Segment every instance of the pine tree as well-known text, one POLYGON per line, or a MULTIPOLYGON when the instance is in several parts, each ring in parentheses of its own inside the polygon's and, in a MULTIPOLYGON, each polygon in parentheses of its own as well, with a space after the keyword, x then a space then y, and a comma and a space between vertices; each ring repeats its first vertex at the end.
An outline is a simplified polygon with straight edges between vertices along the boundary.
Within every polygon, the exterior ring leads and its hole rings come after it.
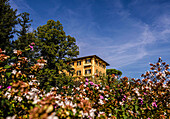
POLYGON ((32 33, 28 33, 29 29, 31 25, 30 22, 32 22, 32 20, 30 20, 29 15, 29 13, 23 12, 25 13, 21 13, 18 17, 18 22, 21 28, 18 32, 17 30, 18 39, 13 42, 15 48, 19 50, 24 50, 25 48, 26 47, 32 42, 34 41, 31 39, 33 34, 32 33))
POLYGON ((64 31, 62 25, 59 21, 55 22, 54 20, 49 20, 46 25, 40 26, 37 29, 37 35, 39 42, 37 43, 40 49, 41 55, 45 59, 47 60, 47 66, 40 72, 39 77, 38 77, 41 82, 43 88, 44 85, 49 86, 56 86, 57 84, 57 78, 55 77, 61 77, 63 76, 59 75, 59 72, 65 70, 70 71, 71 67, 66 63, 69 61, 71 61, 72 58, 77 56, 79 54, 78 47, 76 44, 76 40, 75 38, 68 35, 67 37, 64 31))
POLYGON ((17 18, 16 11, 18 10, 13 10, 9 4, 9 0, 0 0, 0 43, 1 41, 0 46, 0 48, 4 49, 3 50, 7 48, 9 49, 11 47, 10 44, 10 39, 14 37, 13 32, 14 34, 14 28, 17 23, 17 18))

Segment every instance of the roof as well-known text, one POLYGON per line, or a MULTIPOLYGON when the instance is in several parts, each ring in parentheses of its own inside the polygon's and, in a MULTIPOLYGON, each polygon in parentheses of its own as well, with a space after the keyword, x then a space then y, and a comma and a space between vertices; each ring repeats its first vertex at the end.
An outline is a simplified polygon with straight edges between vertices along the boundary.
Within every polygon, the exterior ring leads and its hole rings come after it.
POLYGON ((111 65, 96 55, 89 55, 91 56, 87 56, 76 58, 72 59, 73 61, 81 59, 90 58, 94 57, 99 59, 105 63, 106 63, 106 67, 107 66, 111 65))

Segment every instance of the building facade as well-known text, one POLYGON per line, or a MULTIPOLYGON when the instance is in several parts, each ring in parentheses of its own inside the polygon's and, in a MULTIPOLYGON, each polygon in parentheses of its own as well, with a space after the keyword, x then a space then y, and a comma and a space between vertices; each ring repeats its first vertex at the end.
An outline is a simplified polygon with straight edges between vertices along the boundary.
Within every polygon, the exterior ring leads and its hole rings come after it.
POLYGON ((99 57, 95 55, 90 55, 92 56, 87 56, 78 58, 71 60, 73 61, 69 63, 74 69, 75 72, 73 74, 69 74, 73 76, 83 77, 87 77, 96 75, 101 76, 105 76, 106 74, 106 66, 109 66, 109 64, 105 61, 99 57))

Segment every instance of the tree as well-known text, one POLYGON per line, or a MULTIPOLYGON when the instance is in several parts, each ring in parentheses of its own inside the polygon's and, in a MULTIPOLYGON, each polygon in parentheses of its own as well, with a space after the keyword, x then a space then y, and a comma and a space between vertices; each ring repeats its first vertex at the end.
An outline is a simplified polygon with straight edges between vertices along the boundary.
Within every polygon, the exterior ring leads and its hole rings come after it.
POLYGON ((2 48, 2 50, 3 50, 10 47, 10 39, 14 37, 13 35, 14 31, 15 30, 13 30, 15 26, 17 23, 17 18, 16 11, 18 10, 13 10, 9 4, 9 0, 0 0, 0 17, 1 15, 0 20, 0 39, 1 43, 0 44, 0 48, 2 48))
POLYGON ((59 21, 55 22, 54 20, 48 20, 46 25, 40 26, 37 29, 37 34, 38 42, 35 43, 39 46, 40 52, 42 57, 47 60, 47 66, 39 72, 39 73, 38 77, 41 82, 43 88, 45 86, 43 85, 50 86, 56 86, 59 77, 61 78, 66 77, 63 75, 62 77, 61 74, 58 72, 62 72, 64 74, 63 70, 70 72, 71 68, 67 63, 67 62, 71 61, 72 58, 77 57, 78 53, 79 55, 78 47, 76 44, 76 40, 75 38, 68 35, 67 37, 64 31, 62 25, 59 21))
POLYGON ((119 77, 122 75, 122 72, 118 70, 114 69, 107 69, 106 71, 107 75, 112 75, 113 74, 119 77))
POLYGON ((32 22, 32 20, 30 20, 29 15, 29 13, 23 12, 25 13, 20 13, 22 14, 18 15, 19 19, 18 17, 18 22, 21 28, 18 32, 17 30, 18 39, 13 42, 15 48, 19 50, 24 50, 26 46, 27 46, 32 42, 33 42, 32 38, 33 34, 32 33, 28 33, 29 29, 30 25, 31 26, 30 22, 32 22))

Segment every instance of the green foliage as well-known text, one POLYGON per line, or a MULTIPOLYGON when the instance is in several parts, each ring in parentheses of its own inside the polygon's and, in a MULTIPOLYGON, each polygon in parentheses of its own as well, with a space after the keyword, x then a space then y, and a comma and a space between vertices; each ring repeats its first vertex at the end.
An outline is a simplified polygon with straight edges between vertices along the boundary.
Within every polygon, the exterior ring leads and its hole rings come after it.
POLYGON ((2 50, 6 49, 7 51, 7 47, 9 50, 10 44, 10 39, 13 38, 14 28, 17 23, 17 19, 15 18, 17 18, 16 13, 17 10, 13 10, 9 4, 9 0, 0 0, 0 17, 1 15, 0 20, 0 38, 1 44, 0 42, 0 47, 2 50))
POLYGON ((114 69, 106 69, 107 76, 108 75, 112 75, 113 74, 117 76, 121 77, 122 73, 121 71, 114 69))
MULTIPOLYGON (((55 86, 56 85, 58 81, 56 80, 62 80, 64 79, 60 79, 54 77, 60 77, 60 71, 65 71, 63 70, 70 72, 71 68, 67 63, 69 60, 70 62, 73 57, 77 57, 78 53, 79 55, 78 46, 77 47, 76 42, 75 38, 70 36, 66 36, 66 35, 63 29, 62 25, 59 21, 55 22, 54 20, 49 20, 46 25, 40 26, 37 28, 37 32, 36 34, 38 39, 36 43, 37 44, 41 54, 39 55, 42 56, 47 62, 46 69, 42 69, 37 76, 38 80, 40 80, 40 82, 49 87, 51 86, 55 86)), ((43 88, 44 88, 44 86, 40 87, 43 88)), ((64 73, 61 74, 65 75, 64 73)))
POLYGON ((35 39, 33 33, 28 33, 29 29, 30 25, 31 26, 30 22, 32 22, 32 20, 30 20, 29 15, 30 14, 25 12, 18 15, 18 20, 17 20, 19 25, 20 25, 21 28, 18 32, 17 30, 18 39, 13 42, 14 48, 20 50, 24 50, 26 46, 27 47, 31 42, 34 42, 32 38, 34 38, 35 41, 35 39))

